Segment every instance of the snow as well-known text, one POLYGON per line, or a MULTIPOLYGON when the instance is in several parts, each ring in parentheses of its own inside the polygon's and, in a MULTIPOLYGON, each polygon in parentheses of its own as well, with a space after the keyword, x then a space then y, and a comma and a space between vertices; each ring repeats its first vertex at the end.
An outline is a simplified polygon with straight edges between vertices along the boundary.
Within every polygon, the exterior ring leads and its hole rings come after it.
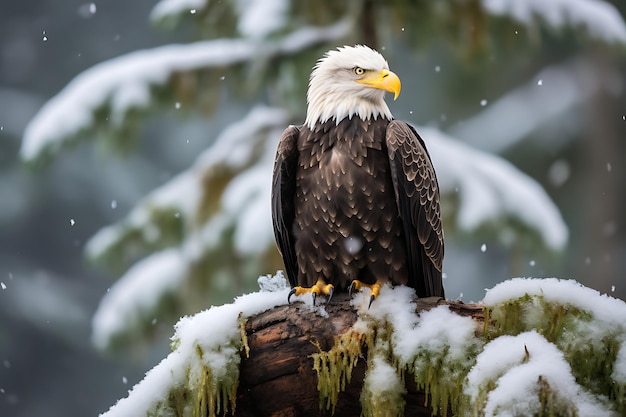
POLYGON ((535 181, 521 172, 506 160, 473 148, 453 139, 437 129, 429 127, 420 127, 416 129, 424 139, 437 173, 441 194, 459 192, 459 206, 457 216, 458 226, 463 230, 472 231, 485 224, 494 223, 508 217, 516 219, 538 233, 549 248, 556 250, 564 249, 568 238, 568 230, 557 208, 541 186, 535 181))
POLYGON ((270 218, 271 168, 277 141, 283 128, 287 123, 287 113, 282 110, 259 106, 252 109, 246 117, 220 134, 213 146, 202 153, 190 169, 182 173, 144 198, 121 223, 104 228, 88 241, 86 251, 91 258, 98 258, 117 245, 132 231, 141 231, 144 240, 149 243, 159 238, 161 231, 154 217, 159 209, 176 209, 186 222, 193 222, 205 189, 206 173, 219 169, 239 170, 242 166, 251 165, 248 169, 235 176, 223 193, 219 211, 207 220, 198 231, 188 234, 179 247, 155 254, 139 262, 120 279, 102 301, 93 319, 93 341, 98 348, 105 348, 115 335, 151 312, 158 304, 164 293, 171 292, 185 279, 189 264, 199 259, 208 251, 220 244, 220 237, 230 228, 235 227, 235 249, 245 255, 261 253, 273 244, 273 233, 270 218), (177 271, 159 267, 160 262, 177 266, 177 271), (256 165, 251 162, 259 158, 264 162, 256 165), (261 156, 255 155, 255 149, 261 147, 261 156), (142 286, 149 286, 150 290, 142 291, 142 286))
POLYGON ((273 0, 269 2, 265 0, 238 0, 235 5, 239 13, 238 30, 243 36, 254 39, 260 39, 265 38, 274 32, 284 27, 287 20, 286 14, 289 8, 289 2, 286 0, 273 0))
POLYGON ((115 283, 102 299, 92 319, 92 341, 95 346, 104 350, 109 346, 112 338, 126 330, 133 325, 138 325, 143 322, 144 316, 151 313, 164 294, 173 292, 180 284, 186 273, 186 263, 180 252, 175 249, 169 249, 153 254, 134 265, 115 283))
POLYGON ((558 187, 562 186, 570 177, 571 173, 570 165, 566 160, 562 159, 558 159, 552 163, 548 170, 547 176, 549 181, 553 186, 558 187))
POLYGON ((166 17, 190 12, 192 10, 201 10, 206 7, 208 0, 162 0, 153 7, 150 16, 150 20, 154 22, 164 19, 166 17))
POLYGON ((239 322, 240 316, 248 317, 287 302, 288 289, 275 292, 256 292, 236 298, 233 303, 208 309, 191 317, 184 317, 176 324, 173 338, 175 349, 155 367, 147 373, 143 380, 133 387, 126 398, 122 399, 100 416, 105 417, 125 417, 131 415, 148 415, 166 398, 172 389, 186 385, 193 391, 201 382, 196 379, 202 366, 209 366, 215 379, 224 376, 228 366, 238 365, 241 336, 239 322), (203 352, 200 357, 198 351, 203 352))
POLYGON ((388 352, 382 351, 370 351, 369 355, 373 356, 369 361, 368 370, 364 378, 363 387, 361 394, 362 415, 367 416, 385 416, 404 415, 403 411, 405 402, 403 400, 403 396, 406 392, 404 381, 397 372, 396 368, 387 361, 388 352))
MULTIPOLYGON (((172 339, 178 342, 176 351, 191 354, 194 350, 196 345, 202 347, 205 352, 219 352, 228 341, 232 340, 240 335, 239 317, 250 317, 273 307, 286 304, 289 288, 274 292, 256 292, 237 297, 233 303, 220 306, 214 306, 193 316, 183 317, 175 326, 175 334, 172 339)), ((224 359, 216 355, 210 358, 218 364, 224 359)))
POLYGON ((370 389, 369 392, 374 396, 381 396, 388 392, 397 392, 404 393, 406 390, 402 381, 397 374, 396 369, 386 362, 385 359, 379 356, 375 356, 372 361, 371 368, 369 369, 364 383, 368 385, 370 389))
POLYGON ((362 248, 364 244, 363 239, 360 238, 356 236, 349 236, 344 240, 343 245, 344 249, 350 254, 352 255, 356 255, 362 248))
POLYGON ((251 254, 263 252, 273 241, 273 231, 271 221, 270 202, 272 172, 269 164, 262 164, 252 168, 237 176, 234 180, 230 182, 223 195, 223 204, 226 211, 232 210, 238 213, 236 221, 237 224, 234 237, 234 247, 240 254, 251 254))
MULTIPOLYGON (((397 386, 393 381, 390 368, 394 368, 398 379, 407 370, 414 376, 416 384, 430 394, 430 404, 436 409, 443 406, 442 414, 446 415, 449 400, 458 400, 458 396, 451 398, 460 391, 454 387, 464 380, 464 370, 469 369, 473 359, 472 353, 479 344, 475 336, 476 325, 472 319, 452 313, 447 306, 439 306, 427 311, 422 311, 418 317, 415 311, 415 305, 412 301, 415 297, 414 289, 402 286, 391 287, 384 284, 379 295, 368 310, 370 292, 362 291, 353 298, 352 304, 358 308, 359 318, 355 327, 359 325, 368 329, 376 328, 374 347, 368 346, 369 355, 374 357, 373 364, 367 363, 376 369, 380 366, 379 357, 386 358, 387 362, 380 370, 381 374, 375 381, 382 384, 390 384, 378 388, 372 387, 373 382, 368 375, 365 382, 368 392, 381 392, 390 403, 400 403, 404 385, 397 386)), ((376 398, 366 400, 364 407, 371 401, 376 405, 376 398)))
POLYGON ((560 28, 567 25, 585 27, 591 36, 610 42, 626 42, 626 25, 619 12, 612 4, 601 0, 482 0, 483 7, 490 13, 496 15, 507 15, 516 20, 530 26, 537 15, 549 25, 556 28, 560 28))
POLYGON ((132 229, 141 231, 143 238, 146 242, 153 242, 160 238, 161 232, 158 224, 154 223, 153 216, 157 214, 157 210, 176 210, 183 219, 192 219, 196 211, 201 198, 202 184, 198 175, 192 170, 184 171, 162 186, 152 191, 138 203, 121 223, 106 227, 98 231, 86 244, 86 253, 91 258, 97 258, 107 251, 132 229))
MULTIPOLYGON (((379 295, 368 311, 369 291, 362 291, 353 298, 352 303, 359 311, 359 320, 366 322, 372 319, 377 323, 390 323, 393 359, 383 364, 379 381, 383 388, 393 380, 389 367, 396 360, 400 369, 409 368, 418 376, 421 372, 432 375, 441 375, 438 383, 451 384, 462 382, 464 391, 475 410, 484 410, 484 416, 508 416, 540 414, 541 396, 548 394, 550 403, 560 409, 564 407, 578 415, 611 416, 616 415, 608 406, 607 397, 588 392, 576 380, 562 350, 534 330, 511 336, 500 336, 483 346, 483 341, 475 335, 476 325, 472 319, 452 313, 447 306, 440 306, 416 315, 411 301, 416 294, 409 288, 383 286, 379 295), (447 368, 443 371, 431 368, 435 362, 447 368), (476 358, 470 353, 477 350, 481 352, 476 358), (463 368, 468 370, 467 379, 463 375, 463 368)), ((607 335, 618 335, 621 341, 612 377, 619 384, 626 380, 626 348, 624 342, 626 330, 626 303, 582 286, 574 281, 553 279, 517 279, 508 280, 488 291, 483 302, 487 306, 502 304, 527 296, 541 296, 548 304, 577 307, 590 315, 591 321, 584 319, 573 326, 578 336, 565 335, 564 345, 569 349, 584 351, 591 340, 606 340, 607 335)), ((524 314, 533 314, 527 309, 524 314)))
POLYGON ((626 385, 626 337, 621 343, 620 350, 619 348, 614 366, 612 377, 616 383, 626 385))
POLYGON ((476 330, 476 326, 472 319, 468 317, 463 317, 451 312, 447 306, 440 306, 422 313, 418 325, 410 332, 403 332, 397 335, 397 345, 405 348, 400 350, 403 359, 413 356, 417 355, 417 348, 421 349, 425 348, 431 351, 438 351, 446 347, 450 348, 447 353, 448 357, 454 360, 458 360, 462 359, 467 351, 468 347, 474 343, 473 338, 476 330), (441 323, 447 323, 443 327, 441 323))
MULTIPOLYGON (((237 28, 240 34, 246 38, 260 40, 285 27, 287 20, 287 14, 289 7, 289 0, 274 0, 270 2, 263 0, 238 0, 230 3, 234 6, 234 10, 238 17, 237 28)), ((151 21, 156 22, 163 20, 169 17, 174 17, 199 10, 204 10, 208 4, 208 0, 162 0, 154 6, 150 16, 151 21)))
POLYGON ((110 105, 110 120, 116 125, 122 124, 129 110, 147 106, 152 100, 151 87, 166 83, 173 72, 183 72, 212 67, 219 68, 254 60, 261 56, 266 60, 273 56, 292 53, 317 43, 336 39, 346 34, 351 27, 347 20, 327 27, 303 27, 278 40, 261 43, 245 39, 221 39, 197 42, 184 45, 169 45, 134 52, 101 63, 76 76, 64 89, 46 103, 26 127, 20 152, 23 159, 33 160, 46 150, 56 150, 67 140, 93 125, 95 111, 106 105, 110 105))
MULTIPOLYGON (((272 148, 272 159, 280 133, 274 130, 279 126, 281 130, 287 123, 287 114, 284 110, 262 106, 256 106, 240 121, 230 126, 219 135, 214 144, 200 155, 189 170, 184 171, 162 186, 153 191, 141 201, 121 223, 101 229, 97 234, 88 241, 86 250, 89 257, 97 258, 120 242, 130 229, 143 231, 144 237, 147 241, 158 237, 158 228, 153 217, 157 209, 177 209, 185 221, 192 221, 196 218, 199 202, 203 199, 205 175, 215 169, 231 169, 235 171, 252 163, 255 157, 254 151, 259 144, 267 141, 266 148, 272 148), (148 231, 156 229, 156 233, 152 234, 148 231)), ((213 230, 218 222, 231 218, 230 222, 235 221, 233 214, 243 212, 238 220, 242 227, 237 227, 237 244, 242 253, 254 253, 264 248, 272 232, 271 222, 262 220, 270 218, 268 201, 271 191, 271 164, 266 157, 265 163, 251 168, 235 177, 224 194, 222 212, 227 213, 220 220, 212 224, 213 230)), ((207 246, 213 246, 210 242, 218 243, 205 233, 201 233, 209 239, 207 246)), ((192 238, 197 244, 199 233, 192 238)))
POLYGON ((577 415, 612 416, 613 414, 577 384, 569 365, 557 347, 535 331, 530 331, 514 336, 502 336, 487 344, 477 358, 476 364, 469 372, 465 391, 470 397, 470 402, 483 411, 485 417, 497 416, 541 415, 540 389, 544 382, 557 398, 563 407, 571 407, 577 415), (481 395, 488 390, 486 404, 482 404, 481 395))
POLYGON ((59 146, 59 142, 78 133, 93 124, 95 110, 108 103, 111 107, 110 116, 112 123, 121 124, 127 111, 132 108, 147 106, 151 98, 150 86, 165 83, 174 71, 187 71, 202 67, 230 65, 247 59, 254 54, 254 49, 248 42, 237 40, 215 40, 182 45, 167 45, 148 50, 141 50, 103 62, 85 71, 77 76, 59 93, 45 104, 25 129, 21 155, 25 160, 32 160, 48 146, 59 146))
POLYGON ((601 294, 595 290, 584 286, 573 280, 564 280, 556 278, 515 278, 499 284, 487 291, 482 303, 488 306, 494 306, 508 301, 517 299, 526 295, 543 297, 546 302, 564 305, 572 305, 590 313, 596 321, 606 323, 606 327, 624 332, 626 331, 626 303, 620 299, 614 298, 606 294, 601 294))
POLYGON ((290 288, 289 284, 286 279, 283 271, 279 270, 274 276, 270 275, 260 276, 257 280, 259 287, 261 292, 273 292, 285 290, 290 288))
MULTIPOLYGON (((252 108, 246 116, 239 121, 227 127, 217 138, 212 146, 200 155, 194 165, 200 170, 219 164, 238 169, 249 163, 257 142, 264 139, 263 132, 273 128, 285 128, 288 120, 287 110, 259 105, 252 108)), ((273 143, 278 144, 278 136, 273 143)))
MULTIPOLYGON (((445 386, 431 387, 431 395, 451 400, 447 395, 455 391, 453 384, 458 384, 476 415, 497 416, 539 415, 544 400, 556 409, 572 415, 614 416, 607 397, 589 392, 577 382, 563 352, 536 330, 498 337, 485 344, 484 339, 476 336, 477 324, 470 318, 452 313, 446 305, 416 314, 413 289, 402 286, 392 287, 385 284, 374 303, 368 308, 370 294, 366 289, 355 294, 351 302, 359 314, 352 331, 377 334, 368 348, 370 358, 364 384, 366 395, 363 405, 378 410, 389 406, 402 407, 401 396, 405 391, 402 375, 407 368, 418 374, 426 369, 435 384, 448 384, 448 394, 441 393, 445 386)), ((171 390, 183 386, 193 392, 201 383, 200 373, 209 366, 215 384, 236 377, 242 345, 239 320, 286 303, 289 288, 283 275, 280 271, 275 275, 258 277, 261 291, 236 298, 233 303, 209 309, 190 317, 184 317, 175 325, 174 350, 122 399, 102 416, 111 417, 150 413, 169 396, 171 390)), ((525 295, 542 296, 547 301, 565 306, 574 305, 590 313, 594 321, 590 324, 600 328, 599 338, 607 331, 614 335, 621 333, 621 343, 611 378, 618 384, 626 383, 626 303, 603 295, 572 281, 552 279, 513 279, 498 285, 487 292, 484 302, 487 306, 515 300, 525 295)))
POLYGON ((571 124, 562 125, 562 117, 601 89, 618 95, 622 89, 619 82, 620 75, 616 73, 599 73, 596 68, 585 59, 575 59, 566 62, 544 68, 523 85, 510 91, 473 117, 456 124, 450 128, 449 132, 453 137, 458 138, 473 146, 492 152, 501 152, 517 143, 541 127, 547 125, 550 121, 559 120, 559 129, 572 129, 571 124), (543 83, 540 89, 537 85, 537 78, 543 83))
POLYGON ((431 351, 443 351, 444 346, 449 347, 448 356, 455 358, 459 358, 463 356, 474 337, 475 325, 471 318, 460 316, 451 312, 447 306, 440 306, 424 312, 418 317, 415 312, 415 305, 411 302, 415 297, 415 291, 409 287, 401 286, 392 287, 386 284, 374 302, 369 306, 369 293, 366 289, 358 293, 352 300, 352 304, 357 307, 360 316, 371 317, 380 322, 389 322, 395 330, 392 336, 395 356, 404 364, 408 364, 417 355, 419 350, 424 349, 431 351), (446 322, 446 327, 440 324, 446 322))
POLYGON ((235 249, 242 254, 253 254, 263 252, 268 246, 273 244, 273 231, 271 221, 271 209, 268 203, 271 199, 271 184, 273 163, 277 141, 280 136, 285 125, 281 122, 285 117, 279 117, 271 120, 277 124, 277 128, 270 131, 265 138, 265 148, 258 163, 240 173, 229 183, 222 196, 222 208, 225 212, 237 214, 234 241, 235 249))
POLYGON ((87 256, 93 259, 97 258, 104 253, 119 241, 120 237, 124 235, 126 228, 125 224, 114 224, 101 229, 93 236, 88 240, 85 246, 85 252, 87 256))
POLYGON ((350 33, 353 26, 353 21, 349 17, 341 20, 327 27, 320 27, 308 26, 293 32, 281 41, 281 53, 292 54, 318 43, 334 41, 341 39, 350 33))

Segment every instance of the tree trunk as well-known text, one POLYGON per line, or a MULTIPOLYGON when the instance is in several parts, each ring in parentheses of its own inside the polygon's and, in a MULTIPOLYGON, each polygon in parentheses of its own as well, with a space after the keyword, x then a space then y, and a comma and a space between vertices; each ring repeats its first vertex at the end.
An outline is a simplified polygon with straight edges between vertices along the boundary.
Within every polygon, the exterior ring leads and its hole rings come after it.
MULTIPOLYGON (((240 381, 235 416, 269 416, 278 417, 331 415, 332 413, 321 406, 319 393, 317 387, 318 380, 311 355, 322 350, 327 351, 333 347, 335 338, 350 329, 357 319, 357 314, 351 305, 347 294, 338 294, 325 308, 329 317, 323 317, 301 303, 278 307, 248 319, 245 328, 248 337, 249 357, 243 355, 240 370, 240 381)), ((351 381, 340 394, 334 415, 345 417, 361 415, 360 396, 366 368, 365 360, 361 358, 353 371, 351 381)), ((449 305, 451 310, 459 314, 469 316, 478 321, 483 321, 483 308, 477 305, 433 298, 414 300, 417 313, 431 309, 439 305, 449 305)), ((406 375, 405 416, 431 416, 432 410, 426 405, 424 392, 417 389, 410 375, 406 375)))

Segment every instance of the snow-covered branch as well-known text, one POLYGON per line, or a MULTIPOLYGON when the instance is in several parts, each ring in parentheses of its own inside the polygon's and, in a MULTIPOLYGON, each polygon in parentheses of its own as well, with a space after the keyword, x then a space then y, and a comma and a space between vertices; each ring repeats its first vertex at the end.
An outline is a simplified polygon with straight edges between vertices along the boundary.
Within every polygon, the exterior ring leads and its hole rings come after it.
POLYGON ((205 8, 208 2, 207 0, 162 0, 156 3, 151 12, 150 17, 150 21, 156 22, 165 19, 165 18, 177 16, 182 14, 197 13, 197 11, 205 8))
POLYGON ((415 415, 431 415, 424 403, 446 416, 448 410, 457 416, 538 415, 550 409, 557 415, 618 416, 626 409, 626 303, 568 280, 550 279, 512 279, 488 290, 482 304, 474 305, 416 298, 413 290, 403 286, 385 286, 370 308, 366 291, 316 308, 309 301, 284 306, 288 290, 282 274, 261 279, 266 290, 239 297, 234 302, 184 318, 176 325, 172 353, 145 375, 144 379, 102 417, 137 415, 171 416, 216 415, 230 411, 237 415, 268 415, 292 408, 296 397, 302 415, 319 412, 319 407, 341 411, 362 409, 363 415, 404 415, 405 407, 415 415), (419 397, 410 394, 407 378, 415 378, 413 386, 430 395, 419 397), (251 402, 254 414, 246 408, 251 402), (333 326, 320 324, 332 320, 333 326))
MULTIPOLYGON (((211 407, 211 416, 216 410, 231 408, 237 389, 242 338, 240 320, 279 305, 286 304, 288 289, 275 292, 257 292, 237 298, 234 303, 208 309, 191 317, 184 317, 175 325, 175 333, 172 338, 174 350, 147 374, 145 378, 130 391, 128 397, 121 400, 107 412, 101 415, 108 417, 139 415, 169 416, 173 409, 168 407, 168 397, 177 390, 188 390, 200 402, 204 398, 206 407, 211 407), (209 391, 202 391, 208 387, 209 391)), ((193 413, 190 407, 186 413, 193 413)))
MULTIPOLYGON (((211 183, 211 177, 228 176, 229 183, 222 197, 222 204, 218 206, 218 212, 227 213, 229 218, 234 218, 223 227, 232 226, 232 221, 238 221, 244 224, 259 223, 257 219, 265 214, 269 220, 269 202, 272 163, 276 145, 281 131, 288 125, 288 115, 285 110, 260 106, 252 109, 246 117, 225 129, 218 137, 212 146, 202 153, 191 167, 152 192, 137 205, 124 220, 117 224, 104 228, 88 241, 86 248, 89 258, 99 258, 109 251, 126 251, 127 237, 138 235, 143 247, 164 233, 162 222, 164 217, 162 213, 178 216, 190 232, 196 222, 201 221, 199 212, 201 203, 207 199, 219 200, 221 190, 207 189, 207 183, 211 183), (245 213, 256 213, 255 219, 246 219, 245 213)), ((268 243, 267 238, 259 240, 251 239, 261 247, 265 247, 268 243)), ((241 239, 243 247, 251 236, 246 236, 241 239)), ((244 226, 244 230, 254 230, 244 226)), ((208 226, 210 221, 204 219, 208 226)), ((209 218, 217 213, 212 212, 209 218)), ((266 235, 272 235, 270 230, 266 235)))
POLYGON ((230 39, 209 40, 185 45, 170 45, 135 52, 106 61, 91 68, 78 75, 59 93, 45 104, 25 129, 21 151, 22 158, 28 161, 36 159, 46 152, 57 151, 64 143, 91 128, 96 121, 96 111, 103 108, 109 108, 108 123, 114 127, 122 127, 130 111, 146 107, 154 101, 152 89, 168 82, 173 74, 212 68, 220 68, 252 62, 260 58, 266 59, 291 53, 321 43, 340 38, 347 34, 351 26, 350 20, 342 20, 328 27, 303 27, 278 40, 230 39))
POLYGON ((138 320, 150 320, 163 299, 167 295, 181 296, 182 283, 189 281, 193 265, 223 244, 221 238, 228 230, 234 230, 233 243, 235 252, 244 255, 257 255, 269 251, 274 247, 270 216, 271 170, 277 142, 283 129, 288 123, 288 114, 285 110, 260 106, 252 109, 246 117, 224 130, 210 147, 200 155, 191 167, 148 195, 119 223, 104 228, 88 241, 86 248, 87 254, 92 259, 114 259, 118 264, 134 260, 125 258, 130 253, 146 253, 151 251, 156 241, 179 239, 168 249, 160 251, 140 260, 115 283, 100 304, 93 320, 93 338, 99 348, 110 347, 112 341, 138 327, 138 320), (173 219, 182 223, 182 235, 172 238, 166 235, 173 219), (207 211, 206 202, 212 202, 213 210, 207 211), (140 291, 150 281, 150 291, 140 291), (173 269, 162 265, 177 265, 173 269))
POLYGON ((98 349, 105 350, 110 347, 113 339, 132 329, 140 328, 150 323, 158 304, 163 298, 176 292, 186 274, 187 265, 181 253, 176 249, 167 249, 167 250, 153 254, 128 270, 103 297, 98 308, 92 320, 92 342, 98 349))
MULTIPOLYGON (((542 69, 525 84, 510 91, 492 103, 477 115, 454 125, 449 131, 454 136, 482 150, 498 153, 526 138, 528 135, 562 116, 584 102, 597 92, 603 89, 617 96, 623 89, 619 74, 598 74, 588 61, 580 58, 542 69)), ((577 128, 560 123, 559 128, 564 130, 577 128)))
POLYGON ((626 24, 619 12, 612 4, 602 0, 482 0, 483 7, 490 13, 494 15, 505 15, 525 25, 532 25, 537 17, 548 25, 558 29, 565 26, 583 26, 591 36, 607 42, 615 42, 626 43, 626 24))
POLYGON ((477 150, 451 138, 439 130, 428 127, 421 127, 417 129, 425 140, 433 161, 438 177, 442 194, 459 192, 459 205, 457 209, 456 224, 461 230, 472 231, 482 226, 507 224, 511 220, 518 221, 539 235, 546 246, 554 250, 562 250, 567 242, 568 230, 557 208, 541 186, 531 178, 521 172, 510 163, 502 158, 477 150))

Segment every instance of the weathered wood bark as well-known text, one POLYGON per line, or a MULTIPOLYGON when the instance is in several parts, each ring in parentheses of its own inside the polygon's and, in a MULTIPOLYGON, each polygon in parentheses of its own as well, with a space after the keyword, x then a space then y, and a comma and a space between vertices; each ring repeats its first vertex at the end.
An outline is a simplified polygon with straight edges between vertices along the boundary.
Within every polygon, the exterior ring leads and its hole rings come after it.
MULTIPOLYGON (((335 297, 325 308, 328 313, 328 318, 321 317, 299 303, 278 307, 250 318, 245 324, 250 352, 249 358, 243 357, 240 369, 240 380, 235 417, 257 416, 281 417, 331 415, 329 411, 320 409, 320 399, 317 387, 317 374, 313 368, 312 354, 319 352, 318 346, 327 351, 333 347, 335 337, 345 333, 357 320, 356 311, 350 306, 348 295, 342 294, 335 297)), ((359 398, 366 368, 365 360, 360 360, 353 372, 351 381, 344 392, 340 393, 334 416, 360 416, 361 410, 359 398)), ((483 321, 482 306, 431 298, 415 300, 417 312, 425 311, 440 305, 449 305, 454 312, 483 321)), ((424 393, 417 390, 411 376, 406 376, 407 388, 405 416, 431 416, 431 409, 425 406, 424 393)))

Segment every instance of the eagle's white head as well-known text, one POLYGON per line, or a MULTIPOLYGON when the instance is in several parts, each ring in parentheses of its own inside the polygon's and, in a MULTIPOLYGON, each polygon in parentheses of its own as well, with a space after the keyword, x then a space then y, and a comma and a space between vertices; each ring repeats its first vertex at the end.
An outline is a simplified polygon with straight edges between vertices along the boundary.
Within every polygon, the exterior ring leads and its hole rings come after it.
POLYGON ((311 74, 307 98, 308 105, 305 123, 311 130, 317 122, 324 122, 334 118, 337 124, 346 117, 351 118, 356 115, 363 120, 372 119, 377 117, 392 118, 391 112, 384 100, 385 91, 394 92, 394 100, 399 95, 401 87, 400 79, 390 70, 387 62, 380 53, 366 46, 357 45, 353 47, 345 46, 328 52, 318 61, 311 74))

